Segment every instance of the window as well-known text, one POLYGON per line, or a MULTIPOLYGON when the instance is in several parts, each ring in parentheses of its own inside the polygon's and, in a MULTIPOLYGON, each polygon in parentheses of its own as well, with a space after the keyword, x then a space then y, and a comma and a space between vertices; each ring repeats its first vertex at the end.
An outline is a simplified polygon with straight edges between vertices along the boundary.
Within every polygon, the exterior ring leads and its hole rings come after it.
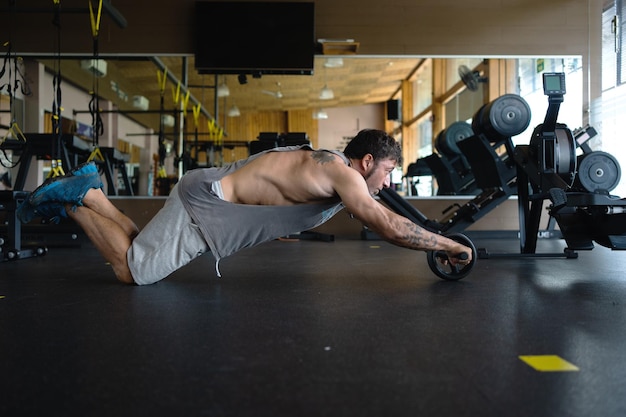
POLYGON ((572 130, 582 127, 583 105, 583 79, 582 62, 580 58, 573 57, 571 58, 522 58, 518 59, 520 94, 529 105, 531 110, 531 120, 527 130, 512 138, 515 145, 524 145, 529 143, 534 129, 537 125, 543 123, 548 105, 548 100, 543 91, 543 85, 542 72, 564 72, 566 79, 566 92, 564 100, 559 109, 558 122, 565 124, 572 130))
MULTIPOLYGON (((624 0, 616 0, 607 3, 602 15, 602 93, 600 98, 591 101, 590 108, 590 125, 597 130, 598 135, 590 141, 589 145, 594 150, 601 150, 610 154, 619 162, 626 161, 626 148, 624 144, 624 121, 626 117, 626 56, 623 56, 624 49, 626 24, 624 20, 626 13, 624 0)), ((622 172, 621 180, 615 189, 610 193, 622 197, 626 195, 626 183, 622 172)))
POLYGON ((413 91, 414 91, 413 97, 414 101, 413 106, 413 115, 416 116, 427 109, 432 105, 432 83, 433 79, 432 66, 432 59, 428 59, 419 69, 416 75, 414 87, 413 91))

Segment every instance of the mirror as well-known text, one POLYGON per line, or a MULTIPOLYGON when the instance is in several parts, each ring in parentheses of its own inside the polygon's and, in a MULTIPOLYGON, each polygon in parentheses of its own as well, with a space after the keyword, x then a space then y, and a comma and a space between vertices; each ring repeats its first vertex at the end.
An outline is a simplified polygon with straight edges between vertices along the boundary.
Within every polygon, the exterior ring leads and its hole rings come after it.
MULTIPOLYGON (((285 131, 286 117, 306 119, 299 124, 313 131, 315 146, 337 148, 343 140, 361 128, 372 126, 394 131, 410 150, 404 166, 433 152, 432 141, 442 128, 455 121, 470 121, 473 114, 485 101, 489 82, 479 82, 475 90, 469 89, 459 73, 461 66, 484 73, 487 67, 483 58, 438 58, 433 70, 433 58, 414 56, 366 57, 365 56, 316 56, 314 76, 264 75, 258 78, 248 76, 245 80, 235 75, 198 75, 194 70, 192 57, 176 56, 154 57, 122 57, 104 56, 99 60, 73 58, 56 61, 53 57, 39 60, 47 67, 45 86, 39 86, 41 107, 49 109, 54 97, 52 77, 59 68, 64 80, 62 84, 64 116, 89 131, 95 117, 89 110, 90 92, 97 88, 104 129, 100 140, 130 154, 128 173, 138 185, 135 195, 149 195, 150 176, 155 174, 153 155, 160 153, 159 144, 164 145, 167 175, 179 175, 176 166, 179 140, 205 142, 212 139, 206 126, 211 119, 226 132, 221 141, 243 143, 255 139, 260 131, 285 131), (413 107, 411 119, 401 121, 385 120, 385 103, 393 97, 413 107), (433 96, 433 73, 444 79, 442 91, 433 96), (201 126, 194 126, 193 106, 201 107, 201 126), (186 116, 181 120, 180 115, 187 89, 189 93, 186 116), (433 121, 433 107, 441 105, 436 121, 446 124, 440 128, 433 121), (323 87, 333 90, 332 98, 324 100, 323 87), (228 113, 235 105, 239 111, 239 117, 229 117, 228 113), (359 113, 364 108, 375 108, 374 115, 359 113), (313 119, 322 109, 328 118, 313 119), (411 102, 402 95, 413 90, 411 102), (216 94, 224 90, 225 85, 229 95, 216 94), (412 137, 401 137, 409 131, 412 137)), ((516 88, 519 79, 519 92, 531 105, 533 119, 529 127, 539 123, 547 105, 535 78, 540 65, 566 69, 568 73, 568 93, 561 112, 562 120, 573 128, 580 126, 582 118, 582 78, 579 58, 548 58, 507 58, 506 75, 516 88)), ((223 163, 246 156, 248 147, 235 144, 217 151, 211 148, 193 149, 191 157, 202 165, 223 163)), ((436 188, 424 179, 419 195, 436 194, 436 188)), ((8 104, 3 100, 2 124, 6 133, 8 104)), ((517 136, 516 141, 528 142, 530 132, 517 136)))

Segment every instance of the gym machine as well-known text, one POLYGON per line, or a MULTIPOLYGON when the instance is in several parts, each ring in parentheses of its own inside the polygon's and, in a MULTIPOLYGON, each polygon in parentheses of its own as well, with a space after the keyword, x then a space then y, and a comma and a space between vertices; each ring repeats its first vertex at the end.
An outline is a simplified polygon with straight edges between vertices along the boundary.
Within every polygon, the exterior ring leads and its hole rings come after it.
POLYGON ((435 274, 446 280, 457 280, 467 276, 473 267, 479 254, 470 239, 461 232, 484 216, 512 195, 517 193, 516 166, 513 156, 514 148, 511 138, 525 130, 530 123, 530 108, 524 99, 516 95, 506 94, 481 107, 473 117, 471 128, 474 134, 455 143, 471 167, 476 187, 482 191, 463 206, 451 206, 444 212, 445 216, 442 220, 430 220, 395 191, 389 188, 381 190, 379 197, 389 208, 431 232, 439 233, 470 247, 473 253, 472 262, 463 268, 454 267, 448 264, 444 254, 432 251, 427 254, 429 265, 435 274))
MULTIPOLYGON (((436 177, 438 188, 437 195, 469 195, 476 194, 478 190, 470 165, 458 146, 458 142, 474 134, 471 126, 467 122, 458 121, 453 123, 438 134, 435 140, 435 147, 438 152, 419 159, 414 163, 409 164, 405 178, 428 175, 436 177)), ((407 180, 409 189, 413 189, 414 184, 407 180)))
POLYGON ((506 94, 481 107, 473 116, 472 127, 474 134, 456 143, 471 167, 477 187, 482 191, 467 203, 461 206, 451 206, 444 212, 445 216, 442 220, 429 220, 392 189, 383 189, 379 195, 380 199, 398 213, 407 216, 421 226, 443 233, 455 233, 463 231, 511 196, 517 193, 517 168, 513 157, 514 147, 511 137, 523 132, 530 124, 530 108, 524 99, 516 95, 506 94))
MULTIPOLYGON (((39 160, 49 160, 53 149, 58 146, 60 153, 59 159, 63 167, 67 169, 74 167, 87 160, 92 152, 91 144, 73 134, 38 134, 28 133, 23 136, 25 140, 7 139, 2 143, 2 150, 12 150, 15 155, 19 156, 20 164, 13 188, 17 190, 23 190, 33 157, 39 160)), ((130 160, 130 156, 110 147, 98 147, 101 158, 94 159, 101 173, 103 173, 107 182, 108 195, 118 195, 117 188, 117 180, 114 176, 114 168, 119 169, 126 190, 132 195, 132 186, 124 165, 130 160)))
POLYGON ((0 193, 0 212, 6 212, 6 216, 5 220, 6 226, 6 236, 0 235, 0 262, 15 260, 46 255, 48 250, 46 246, 22 247, 21 224, 16 213, 17 207, 28 197, 29 193, 24 191, 1 190, 0 193))
MULTIPOLYGON (((485 191, 465 205, 460 207, 441 221, 430 220, 390 188, 382 190, 379 196, 391 209, 430 231, 443 234, 458 231, 484 215, 517 190, 520 228, 520 254, 490 254, 482 248, 478 253, 467 237, 459 233, 452 233, 447 236, 471 247, 474 254, 481 258, 504 256, 554 257, 577 258, 577 250, 592 250, 595 242, 613 250, 626 250, 626 200, 609 194, 619 182, 621 172, 618 163, 610 154, 591 150, 587 141, 597 133, 590 127, 582 128, 573 133, 565 124, 557 123, 559 108, 565 93, 565 77, 563 73, 544 73, 543 78, 544 94, 548 96, 549 105, 544 122, 534 129, 529 145, 519 145, 514 148, 510 137, 515 130, 524 131, 530 121, 529 110, 521 97, 506 95, 482 107, 474 116, 472 127, 477 134, 460 142, 459 146, 473 166, 482 161, 482 168, 474 171, 476 181, 485 191), (548 208, 550 223, 555 219, 567 246, 562 253, 536 253, 536 247, 542 210, 547 199, 551 202, 548 208), (503 147, 504 151, 496 155, 494 149, 503 147), (577 146, 583 150, 582 155, 576 156, 577 146)), ((461 279, 470 272, 474 262, 459 270, 445 270, 444 254, 428 253, 429 265, 439 277, 450 280, 461 279)))
POLYGON ((278 147, 305 145, 311 145, 307 132, 290 132, 286 133, 270 132, 260 132, 256 140, 249 142, 249 154, 252 155, 267 150, 278 147))
POLYGON ((544 94, 548 96, 549 105, 544 122, 535 128, 529 145, 517 146, 515 150, 515 158, 518 164, 520 227, 521 234, 520 245, 522 254, 535 254, 539 219, 544 201, 549 199, 548 213, 556 221, 567 245, 564 251, 569 258, 575 250, 590 250, 594 248, 594 242, 614 250, 626 250, 626 200, 609 194, 619 181, 620 171, 618 162, 607 153, 591 151, 587 144, 589 130, 575 136, 565 124, 557 123, 559 108, 566 90, 564 73, 543 73, 544 94), (576 157, 577 140, 580 142, 583 155, 576 157))

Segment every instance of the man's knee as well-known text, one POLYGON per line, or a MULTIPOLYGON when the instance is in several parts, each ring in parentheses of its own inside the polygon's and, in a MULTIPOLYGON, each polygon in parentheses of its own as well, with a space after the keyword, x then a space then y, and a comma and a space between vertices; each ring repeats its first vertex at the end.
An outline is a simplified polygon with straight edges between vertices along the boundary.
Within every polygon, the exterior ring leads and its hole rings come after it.
POLYGON ((136 284, 135 280, 133 278, 129 268, 128 267, 122 268, 115 268, 114 266, 114 271, 115 275, 118 280, 119 281, 126 284, 136 284))
POLYGON ((118 275, 116 277, 120 282, 131 285, 135 285, 136 284, 132 277, 130 275, 126 276, 122 276, 118 275))

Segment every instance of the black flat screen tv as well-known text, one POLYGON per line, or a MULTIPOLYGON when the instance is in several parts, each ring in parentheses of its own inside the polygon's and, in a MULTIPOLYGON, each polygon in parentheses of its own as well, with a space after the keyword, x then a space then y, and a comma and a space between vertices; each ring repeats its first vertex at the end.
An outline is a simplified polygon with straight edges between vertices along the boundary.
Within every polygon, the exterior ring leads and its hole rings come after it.
POLYGON ((294 74, 309 75, 313 74, 315 49, 314 2, 230 2, 196 1, 195 6, 195 69, 202 74, 294 74))

